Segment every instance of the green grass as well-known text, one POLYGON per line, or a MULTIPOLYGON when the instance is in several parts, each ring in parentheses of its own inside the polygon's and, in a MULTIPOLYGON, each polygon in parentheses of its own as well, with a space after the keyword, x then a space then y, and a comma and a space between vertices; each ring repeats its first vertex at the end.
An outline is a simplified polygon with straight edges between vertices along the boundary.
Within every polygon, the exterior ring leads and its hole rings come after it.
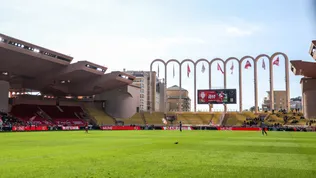
POLYGON ((17 133, 0 133, 0 177, 89 177, 163 177, 200 177, 204 178, 213 177, 274 177, 305 177, 315 177, 316 171, 316 134, 299 132, 268 132, 269 136, 262 136, 260 132, 203 131, 185 131, 181 133, 177 131, 91 131, 89 134, 77 132, 39 132, 17 133), (177 140, 179 144, 174 144, 177 140))

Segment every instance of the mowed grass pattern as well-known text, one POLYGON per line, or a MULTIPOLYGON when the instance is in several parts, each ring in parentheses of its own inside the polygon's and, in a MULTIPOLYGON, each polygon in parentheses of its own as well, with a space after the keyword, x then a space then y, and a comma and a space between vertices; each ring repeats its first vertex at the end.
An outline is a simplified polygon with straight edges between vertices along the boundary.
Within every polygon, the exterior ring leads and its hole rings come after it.
POLYGON ((316 177, 316 133, 282 132, 269 132, 267 136, 262 136, 260 132, 203 131, 185 131, 181 133, 177 131, 91 131, 88 135, 81 131, 73 132, 39 132, 17 133, 0 133, 0 177, 79 177, 169 177, 226 177, 292 177, 316 177))

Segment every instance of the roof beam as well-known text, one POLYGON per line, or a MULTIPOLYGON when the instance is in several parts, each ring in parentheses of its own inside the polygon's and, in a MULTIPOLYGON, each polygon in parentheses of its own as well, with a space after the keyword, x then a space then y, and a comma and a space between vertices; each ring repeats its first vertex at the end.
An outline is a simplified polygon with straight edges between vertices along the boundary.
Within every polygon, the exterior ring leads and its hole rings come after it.
POLYGON ((309 53, 314 60, 316 60, 316 40, 313 40, 310 47, 309 53))

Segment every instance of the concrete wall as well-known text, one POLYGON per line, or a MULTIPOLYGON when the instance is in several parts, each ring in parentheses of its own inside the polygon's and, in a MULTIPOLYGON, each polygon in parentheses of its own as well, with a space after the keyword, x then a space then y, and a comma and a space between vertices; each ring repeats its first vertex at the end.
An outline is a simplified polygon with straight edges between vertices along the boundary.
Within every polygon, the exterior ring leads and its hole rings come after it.
POLYGON ((302 78, 301 82, 303 97, 302 95, 303 101, 303 109, 304 117, 307 118, 316 118, 316 97, 316 79, 308 78, 302 78))
MULTIPOLYGON (((21 104, 25 104, 42 105, 56 105, 56 99, 45 99, 41 96, 29 96, 25 95, 25 96, 22 95, 18 97, 13 99, 13 105, 21 104)), ((65 101, 61 99, 60 98, 59 104, 62 106, 82 106, 83 102, 79 101, 65 101)))
POLYGON ((125 86, 120 88, 105 92, 101 94, 95 96, 95 100, 106 100, 106 106, 105 111, 110 115, 115 118, 129 118, 133 116, 137 111, 137 107, 139 107, 139 103, 140 99, 139 97, 140 89, 136 87, 132 86, 125 86))
POLYGON ((10 84, 6 81, 0 81, 0 111, 7 112, 8 112, 8 104, 9 100, 8 99, 10 84))

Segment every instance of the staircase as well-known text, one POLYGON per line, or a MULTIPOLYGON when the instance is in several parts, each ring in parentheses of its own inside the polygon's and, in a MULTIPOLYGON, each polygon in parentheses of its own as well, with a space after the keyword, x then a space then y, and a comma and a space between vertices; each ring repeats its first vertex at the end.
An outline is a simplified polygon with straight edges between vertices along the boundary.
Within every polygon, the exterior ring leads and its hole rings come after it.
POLYGON ((43 118, 44 118, 52 122, 53 124, 53 119, 39 107, 38 106, 39 111, 36 113, 43 118))
POLYGON ((97 122, 97 121, 94 116, 92 116, 89 112, 89 111, 82 107, 81 108, 82 110, 84 115, 88 116, 86 117, 83 116, 84 119, 87 120, 94 125, 98 125, 97 122))

